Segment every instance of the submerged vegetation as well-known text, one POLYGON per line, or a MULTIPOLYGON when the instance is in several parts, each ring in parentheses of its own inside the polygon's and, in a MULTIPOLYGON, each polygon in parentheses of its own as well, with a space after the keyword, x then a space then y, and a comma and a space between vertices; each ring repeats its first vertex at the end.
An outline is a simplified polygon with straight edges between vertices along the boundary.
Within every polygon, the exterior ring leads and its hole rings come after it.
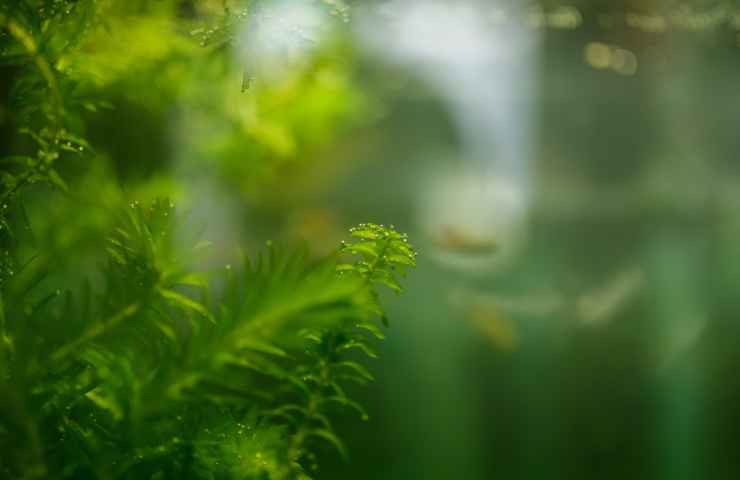
POLYGON ((344 353, 355 349, 375 358, 373 339, 385 336, 373 317, 383 316, 373 286, 381 283, 400 290, 393 274, 415 264, 414 251, 400 234, 388 228, 368 224, 352 231, 357 240, 343 245, 341 251, 362 257, 355 261, 334 256, 311 262, 304 252, 288 252, 271 245, 252 260, 245 256, 241 266, 210 274, 190 271, 181 264, 181 257, 196 254, 203 244, 179 253, 172 248, 174 210, 168 201, 159 201, 147 209, 135 203, 121 214, 121 221, 107 241, 108 259, 96 289, 87 283, 77 290, 56 290, 36 300, 37 286, 53 273, 49 260, 33 258, 3 283, 2 418, 3 476, 9 478, 306 478, 316 467, 314 448, 330 443, 341 455, 347 455, 343 442, 334 434, 330 417, 338 409, 350 409, 367 418, 365 410, 345 393, 346 382, 365 383, 374 378, 364 365, 344 353))
MULTIPOLYGON (((248 245, 237 263, 213 265, 227 255, 210 245, 185 216, 201 200, 163 169, 165 162, 176 158, 181 172, 204 171, 217 184, 233 189, 242 200, 258 198, 315 164, 321 149, 342 125, 361 120, 367 105, 350 79, 348 64, 332 60, 344 49, 340 42, 316 42, 315 53, 268 80, 253 77, 242 63, 230 61, 238 23, 253 17, 252 10, 233 12, 219 2, 59 0, 21 0, 0 6, 0 134, 2 138, 0 182, 0 479, 132 478, 293 479, 313 477, 318 467, 317 453, 329 449, 344 457, 349 453, 331 424, 335 414, 350 410, 367 419, 367 412, 345 392, 349 383, 365 384, 374 378, 355 352, 375 358, 374 340, 383 338, 385 318, 375 287, 382 284, 400 293, 399 275, 415 265, 415 253, 404 235, 389 227, 366 223, 350 231, 353 239, 322 259, 309 254, 306 248, 283 248, 270 244, 260 252, 248 245), (185 130, 174 150, 167 143, 166 118, 186 109, 198 125, 178 125, 185 130)), ((317 2, 340 22, 347 10, 338 2, 317 2)))

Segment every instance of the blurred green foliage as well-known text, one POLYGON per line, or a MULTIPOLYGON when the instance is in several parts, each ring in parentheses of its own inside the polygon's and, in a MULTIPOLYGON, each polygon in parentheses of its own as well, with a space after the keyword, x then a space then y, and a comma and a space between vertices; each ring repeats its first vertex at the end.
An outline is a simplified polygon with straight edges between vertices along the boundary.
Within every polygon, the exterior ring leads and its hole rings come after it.
MULTIPOLYGON (((257 203, 325 161, 322 152, 343 131, 366 120, 371 109, 353 79, 353 66, 340 30, 315 42, 313 54, 299 62, 290 62, 281 78, 263 78, 259 71, 247 74, 239 53, 240 29, 260 19, 260 2, 247 2, 237 12, 222 2, 79 0, 20 0, 0 5, 0 134, 9 140, 0 148, 0 341, 0 478, 208 478, 298 479, 313 476, 318 467, 316 453, 328 446, 346 457, 346 446, 334 431, 332 418, 341 410, 366 411, 345 392, 347 382, 365 384, 374 377, 349 351, 357 350, 375 358, 373 339, 385 337, 375 318, 385 319, 375 289, 380 283, 401 291, 395 274, 415 265, 415 252, 393 228, 370 226, 352 232, 357 239, 319 260, 304 248, 284 250, 269 243, 265 254, 224 255, 202 239, 186 213, 204 201, 188 183, 194 174, 230 191, 240 201, 257 203), (239 258, 239 265, 216 266, 223 258, 239 258)), ((338 2, 316 2, 316 7, 341 21, 346 8, 338 2)))

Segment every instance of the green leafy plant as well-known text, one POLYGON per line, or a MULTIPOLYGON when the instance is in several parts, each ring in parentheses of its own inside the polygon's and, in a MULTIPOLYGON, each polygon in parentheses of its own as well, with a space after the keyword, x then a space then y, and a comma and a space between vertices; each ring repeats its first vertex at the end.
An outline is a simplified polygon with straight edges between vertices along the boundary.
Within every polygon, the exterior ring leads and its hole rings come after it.
MULTIPOLYGON (((367 224, 351 231, 358 240, 343 245, 333 257, 310 261, 304 251, 287 252, 271 245, 252 261, 245 256, 242 266, 208 274, 185 269, 173 246, 175 214, 169 201, 159 201, 147 208, 132 203, 108 239, 108 259, 99 288, 56 290, 32 302, 33 290, 22 271, 3 286, 2 403, 0 407, 0 440, 3 452, 1 474, 8 478, 306 478, 316 466, 314 450, 328 443, 344 456, 347 450, 332 428, 331 416, 338 409, 350 409, 367 418, 365 410, 345 393, 346 382, 365 383, 374 378, 364 365, 348 358, 345 352, 356 348, 373 358, 376 354, 372 339, 385 335, 373 318, 380 314, 375 284, 384 284, 399 289, 393 273, 415 265, 414 252, 402 235, 390 228, 367 224), (343 254, 360 254, 355 262, 342 260, 343 254)), ((32 269, 33 259, 24 268, 32 269)))
MULTIPOLYGON (((313 258, 306 249, 286 249, 270 244, 261 252, 220 268, 208 267, 209 243, 188 236, 187 222, 155 178, 142 174, 134 182, 122 172, 128 159, 94 135, 96 123, 118 113, 122 96, 151 110, 172 108, 171 99, 182 95, 193 106, 210 96, 194 89, 198 81, 220 79, 215 95, 230 87, 243 94, 218 65, 225 55, 199 46, 186 32, 201 19, 180 13, 189 1, 126 2, 94 0, 20 0, 0 5, 0 63, 6 95, 0 101, 0 134, 13 139, 0 152, 0 479, 304 479, 315 475, 321 449, 349 456, 332 423, 343 410, 368 418, 364 408, 347 394, 347 385, 369 383, 374 377, 353 351, 376 357, 375 341, 384 337, 381 321, 387 323, 376 290, 382 284, 400 293, 398 277, 415 264, 415 252, 401 232, 369 223, 351 230, 352 239, 324 258, 313 258), (137 191, 157 200, 129 203, 137 191), (153 92, 141 92, 143 84, 154 84, 153 92), (190 71, 193 57, 204 62, 190 71), (165 80, 150 81, 161 70, 165 80)), ((238 172, 264 169, 277 178, 275 165, 284 163, 271 131, 292 145, 290 155, 325 141, 335 122, 344 117, 342 101, 332 100, 339 89, 351 104, 352 88, 325 58, 294 75, 288 86, 263 85, 250 89, 247 104, 269 106, 293 98, 287 113, 252 114, 238 133, 248 133, 245 149, 236 133, 226 143, 251 160, 238 172), (327 127, 307 126, 309 117, 324 121, 327 127)), ((224 117, 227 124, 242 122, 241 111, 213 108, 207 115, 224 117)), ((227 23, 246 19, 243 9, 236 19, 226 8, 227 23)), ((342 2, 323 2, 343 15, 342 2)), ((209 150, 218 159, 225 155, 222 149, 209 150)))

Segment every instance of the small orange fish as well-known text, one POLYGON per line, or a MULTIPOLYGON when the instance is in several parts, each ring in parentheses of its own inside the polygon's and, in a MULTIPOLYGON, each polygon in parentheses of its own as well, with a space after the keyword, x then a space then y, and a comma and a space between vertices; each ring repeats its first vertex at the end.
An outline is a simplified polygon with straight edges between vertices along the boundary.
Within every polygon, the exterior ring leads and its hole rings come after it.
POLYGON ((499 249, 497 242, 492 237, 484 237, 480 235, 455 226, 445 225, 440 230, 433 240, 437 246, 446 250, 456 251, 465 253, 482 254, 492 253, 499 249))
POLYGON ((508 352, 515 350, 519 344, 519 336, 515 323, 504 315, 497 309, 489 307, 484 308, 479 306, 475 306, 471 310, 468 317, 471 324, 489 340, 493 345, 497 349, 508 352))

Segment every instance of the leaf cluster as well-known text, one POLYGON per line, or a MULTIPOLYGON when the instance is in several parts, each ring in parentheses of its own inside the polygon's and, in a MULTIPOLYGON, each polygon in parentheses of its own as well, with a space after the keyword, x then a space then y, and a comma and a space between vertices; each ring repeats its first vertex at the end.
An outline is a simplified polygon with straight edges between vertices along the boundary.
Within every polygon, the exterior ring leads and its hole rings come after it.
MULTIPOLYGON (((44 283, 37 277, 29 287, 23 271, 4 285, 2 368, 0 414, 1 478, 307 478, 316 468, 316 450, 330 446, 346 457, 346 448, 333 429, 331 418, 340 410, 356 411, 365 419, 368 413, 345 392, 347 382, 365 384, 374 377, 362 363, 350 359, 347 352, 355 349, 375 358, 373 339, 385 336, 374 319, 379 312, 374 283, 387 283, 395 267, 413 265, 413 251, 401 234, 375 225, 352 230, 358 240, 340 247, 341 253, 358 253, 364 258, 345 264, 340 253, 320 260, 310 260, 306 251, 284 251, 270 244, 262 254, 217 272, 189 272, 174 246, 176 216, 170 201, 161 200, 146 208, 134 203, 124 211, 108 240, 108 262, 101 270, 101 285, 57 290, 27 304, 44 283)), ((206 247, 202 243, 183 251, 190 254, 206 247)), ((24 269, 33 270, 34 259, 24 269)))
MULTIPOLYGON (((0 85, 9 98, 0 100, 0 137, 10 132, 12 141, 0 151, 0 479, 304 479, 316 475, 318 451, 329 448, 346 457, 348 451, 332 426, 337 414, 347 410, 367 419, 367 412, 347 394, 347 384, 366 384, 374 377, 353 351, 376 357, 375 341, 384 337, 376 285, 382 284, 400 292, 398 275, 414 263, 415 254, 400 232, 377 225, 363 225, 352 231, 353 240, 319 261, 303 249, 285 250, 271 244, 262 252, 216 270, 193 267, 210 251, 208 242, 191 241, 183 233, 181 215, 170 200, 127 203, 109 157, 118 155, 96 137, 91 126, 120 111, 111 99, 138 102, 151 111, 171 109, 174 97, 203 112, 205 124, 227 125, 217 148, 193 134, 198 158, 217 158, 229 178, 276 175, 276 165, 324 142, 360 101, 344 70, 322 56, 278 85, 261 84, 242 93, 223 59, 229 54, 210 41, 200 48, 187 33, 197 21, 180 12, 178 1, 54 0, 19 0, 0 4, 0 85)), ((223 30, 233 32, 247 16, 227 12, 223 30)), ((322 1, 339 16, 347 12, 341 1, 322 1)), ((141 163, 148 159, 115 159, 120 162, 141 163)))

